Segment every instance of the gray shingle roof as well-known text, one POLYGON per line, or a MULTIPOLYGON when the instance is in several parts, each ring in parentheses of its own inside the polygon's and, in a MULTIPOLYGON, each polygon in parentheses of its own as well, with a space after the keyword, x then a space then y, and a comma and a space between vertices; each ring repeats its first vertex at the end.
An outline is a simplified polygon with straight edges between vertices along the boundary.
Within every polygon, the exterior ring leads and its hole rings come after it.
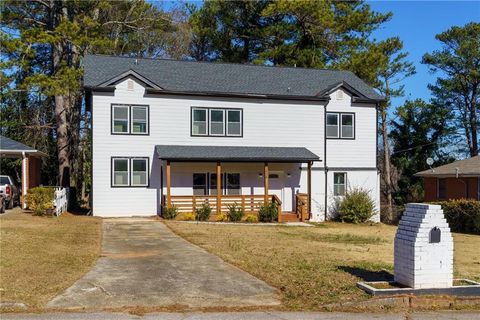
POLYGON ((7 151, 35 151, 36 149, 16 141, 0 135, 0 150, 7 151))
POLYGON ((185 61, 160 59, 140 59, 99 55, 87 55, 84 60, 85 73, 84 78, 84 87, 96 87, 122 74, 132 70, 150 81, 165 90, 183 92, 212 92, 234 94, 250 94, 278 96, 305 97, 317 97, 321 93, 343 82, 347 84, 357 91, 367 99, 379 100, 384 99, 363 81, 351 72, 334 70, 278 67, 238 64, 185 61))
POLYGON ((320 157, 303 147, 273 147, 217 146, 165 145, 156 145, 156 151, 160 159, 182 161, 219 161, 230 162, 234 161, 243 162, 261 162, 265 161, 278 162, 299 162, 318 161, 320 157))
POLYGON ((415 174, 416 176, 427 177, 438 177, 457 176, 457 167, 458 169, 458 176, 476 176, 480 177, 480 156, 476 156, 468 159, 456 161, 448 164, 431 169, 426 170, 415 174))

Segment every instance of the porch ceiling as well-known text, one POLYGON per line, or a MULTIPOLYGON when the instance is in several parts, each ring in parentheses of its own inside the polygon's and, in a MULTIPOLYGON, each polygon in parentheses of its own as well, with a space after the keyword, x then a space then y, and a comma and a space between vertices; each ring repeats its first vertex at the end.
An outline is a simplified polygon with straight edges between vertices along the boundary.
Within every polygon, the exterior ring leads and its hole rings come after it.
POLYGON ((203 146, 181 145, 156 145, 156 151, 159 158, 163 160, 179 161, 186 162, 192 161, 199 162, 291 162, 298 163, 316 161, 321 161, 319 157, 305 147, 273 147, 251 146, 203 146))

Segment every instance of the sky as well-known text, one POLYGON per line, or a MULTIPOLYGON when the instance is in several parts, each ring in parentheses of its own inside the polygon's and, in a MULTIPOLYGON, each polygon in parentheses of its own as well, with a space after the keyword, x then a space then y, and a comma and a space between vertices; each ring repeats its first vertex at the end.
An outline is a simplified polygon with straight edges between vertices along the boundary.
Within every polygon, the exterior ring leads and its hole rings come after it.
POLYGON ((462 26, 471 21, 480 22, 480 1, 368 1, 373 10, 384 13, 390 11, 394 14, 392 19, 374 32, 373 37, 379 40, 398 35, 404 44, 404 50, 409 53, 408 59, 415 64, 417 73, 403 81, 406 96, 392 100, 394 107, 402 104, 407 99, 423 98, 428 101, 431 97, 427 85, 435 82, 437 75, 431 73, 425 65, 421 64, 422 57, 425 53, 440 49, 440 42, 435 39, 435 35, 449 29, 453 26, 462 26))

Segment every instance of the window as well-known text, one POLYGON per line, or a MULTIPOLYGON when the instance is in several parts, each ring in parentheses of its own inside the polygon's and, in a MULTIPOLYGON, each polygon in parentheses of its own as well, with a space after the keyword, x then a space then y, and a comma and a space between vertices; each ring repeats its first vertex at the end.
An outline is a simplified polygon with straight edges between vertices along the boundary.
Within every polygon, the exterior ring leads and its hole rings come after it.
POLYGON ((437 179, 438 186, 437 191, 437 195, 438 199, 446 199, 446 194, 447 180, 445 179, 437 179))
POLYGON ((226 176, 227 185, 226 188, 226 193, 229 195, 240 195, 241 193, 240 178, 240 174, 238 173, 227 173, 226 176))
POLYGON ((201 109, 196 108, 192 109, 192 135, 207 135, 207 109, 201 109))
POLYGON ((129 157, 120 157, 116 158, 112 158, 112 187, 143 187, 148 186, 149 182, 149 158, 129 157))
POLYGON ((124 134, 145 135, 149 134, 149 106, 131 105, 112 105, 112 134, 124 134))
POLYGON ((355 126, 354 121, 355 123, 355 117, 353 113, 340 113, 329 112, 327 115, 326 132, 327 130, 327 138, 353 139, 355 138, 355 126))
POLYGON ((343 196, 345 195, 346 187, 346 173, 334 173, 334 196, 343 196))
MULTIPOLYGON (((215 173, 211 173, 210 176, 210 195, 217 195, 217 174, 215 173)), ((221 188, 223 194, 224 186, 224 174, 222 174, 221 177, 221 188)))
POLYGON ((129 118, 129 107, 127 106, 123 106, 117 105, 112 107, 113 113, 112 119, 113 133, 128 133, 128 132, 129 124, 128 126, 129 118))
POLYGON ((197 107, 192 107, 191 116, 191 136, 215 136, 242 137, 243 133, 243 110, 241 109, 202 108, 197 107))
POLYGON ((144 134, 148 132, 148 127, 147 129, 148 121, 148 108, 145 106, 133 106, 131 107, 132 113, 132 127, 131 132, 134 134, 144 134))
POLYGON ((241 111, 239 110, 228 110, 227 113, 227 135, 230 136, 241 136, 241 111))
POLYGON ((212 109, 210 111, 210 133, 211 135, 222 136, 224 135, 225 125, 225 114, 224 110, 212 109))
POLYGON ((124 158, 116 158, 114 159, 113 160, 113 186, 128 186, 129 184, 129 176, 128 172, 129 170, 129 163, 128 159, 124 158))
POLYGON ((137 158, 133 158, 132 161, 132 170, 131 185, 134 186, 147 186, 148 164, 148 163, 147 159, 143 158, 139 159, 137 158))
POLYGON ((353 114, 341 114, 341 137, 344 138, 353 138, 354 136, 353 118, 353 114))
POLYGON ((327 113, 327 129, 326 127, 327 133, 327 137, 330 138, 338 138, 339 136, 338 116, 340 116, 336 113, 327 113))
POLYGON ((207 195, 207 174, 205 173, 194 173, 193 176, 193 194, 196 195, 207 195))

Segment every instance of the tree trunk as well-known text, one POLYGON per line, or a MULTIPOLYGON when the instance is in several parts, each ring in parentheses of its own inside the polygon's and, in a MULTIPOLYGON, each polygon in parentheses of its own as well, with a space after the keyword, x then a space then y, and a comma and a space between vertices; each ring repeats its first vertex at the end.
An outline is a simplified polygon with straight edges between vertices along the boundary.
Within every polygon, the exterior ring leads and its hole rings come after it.
POLYGON ((391 172, 391 168, 389 143, 388 136, 387 117, 386 106, 381 111, 381 131, 383 143, 383 174, 385 186, 385 194, 387 202, 386 209, 386 216, 388 221, 391 222, 393 219, 393 200, 392 196, 393 188, 391 172))
POLYGON ((470 119, 471 134, 472 142, 470 150, 470 156, 473 157, 478 155, 478 125, 477 104, 476 106, 477 100, 477 86, 474 86, 474 88, 472 94, 471 104, 470 119))
POLYGON ((58 93, 55 97, 55 113, 56 117, 57 127, 56 134, 57 132, 58 166, 59 171, 58 174, 58 185, 65 187, 70 187, 70 174, 71 166, 69 154, 68 129, 67 117, 68 103, 68 98, 58 93))

